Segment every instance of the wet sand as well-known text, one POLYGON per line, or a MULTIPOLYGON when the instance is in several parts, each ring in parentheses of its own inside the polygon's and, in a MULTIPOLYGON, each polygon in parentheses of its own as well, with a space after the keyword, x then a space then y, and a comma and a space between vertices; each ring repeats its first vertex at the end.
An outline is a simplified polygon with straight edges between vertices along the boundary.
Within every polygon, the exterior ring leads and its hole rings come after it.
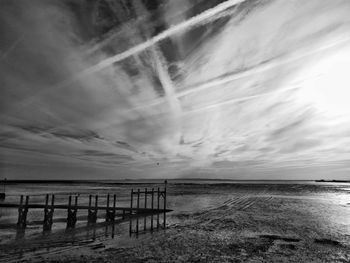
POLYGON ((67 232, 62 229, 55 230, 50 234, 44 236, 38 233, 16 240, 2 241, 0 248, 2 262, 157 262, 350 262, 350 184, 331 183, 323 184, 168 184, 168 207, 175 210, 167 216, 167 229, 143 233, 129 237, 127 221, 115 225, 112 238, 112 225, 107 226, 102 223, 94 229, 87 228, 83 225, 71 232, 67 232))

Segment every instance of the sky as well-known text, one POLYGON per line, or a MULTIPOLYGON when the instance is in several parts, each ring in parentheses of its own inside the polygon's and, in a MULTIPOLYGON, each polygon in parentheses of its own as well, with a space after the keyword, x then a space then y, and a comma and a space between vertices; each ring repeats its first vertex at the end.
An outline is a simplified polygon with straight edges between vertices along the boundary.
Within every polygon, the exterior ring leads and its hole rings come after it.
POLYGON ((131 1, 49 0, 1 0, 0 8, 0 178, 17 179, 110 179, 163 178, 292 179, 350 179, 350 82, 348 70, 350 66, 350 1, 346 0, 230 0, 224 1, 195 0, 131 1))

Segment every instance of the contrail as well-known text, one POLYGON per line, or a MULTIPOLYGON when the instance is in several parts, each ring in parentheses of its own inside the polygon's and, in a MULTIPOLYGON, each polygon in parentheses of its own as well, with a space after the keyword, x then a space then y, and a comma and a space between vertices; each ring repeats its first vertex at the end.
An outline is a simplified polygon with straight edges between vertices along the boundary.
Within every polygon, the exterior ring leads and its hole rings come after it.
POLYGON ((181 114, 181 106, 179 101, 176 95, 176 90, 172 81, 166 69, 165 68, 166 62, 165 62, 163 57, 157 47, 153 48, 152 49, 153 57, 155 58, 156 66, 159 79, 165 92, 165 97, 169 104, 171 109, 173 112, 175 118, 178 118, 181 114))
POLYGON ((144 42, 130 49, 106 59, 91 67, 83 71, 77 75, 77 78, 99 71, 115 63, 125 59, 131 56, 139 53, 143 51, 161 41, 173 35, 190 29, 202 23, 204 23, 209 19, 223 11, 247 0, 229 0, 216 6, 203 12, 198 15, 191 18, 168 29, 144 42))
MULTIPOLYGON (((264 72, 286 64, 295 62, 296 61, 318 53, 334 47, 338 45, 343 44, 350 40, 349 36, 348 38, 343 38, 339 40, 320 47, 316 49, 309 52, 305 52, 297 55, 287 55, 270 62, 258 65, 244 71, 238 72, 234 72, 227 74, 222 75, 218 77, 208 80, 203 83, 189 86, 185 87, 183 91, 177 92, 176 97, 181 98, 191 94, 203 91, 207 89, 221 85, 240 79, 264 72)), ((163 98, 158 98, 149 103, 145 105, 141 105, 129 110, 139 110, 160 105, 166 102, 163 98)))
MULTIPOLYGON (((130 49, 104 60, 94 66, 82 71, 73 77, 51 87, 57 89, 64 87, 83 77, 103 69, 114 63, 118 62, 138 53, 139 53, 166 38, 172 35, 192 28, 200 23, 206 23, 218 17, 212 18, 229 8, 245 1, 246 0, 229 0, 210 9, 205 11, 200 14, 166 30, 150 39, 130 49)), ((257 73, 263 72, 277 66, 291 62, 292 62, 301 58, 333 47, 349 40, 350 38, 344 38, 322 47, 306 54, 300 55, 294 58, 287 58, 286 61, 280 61, 272 65, 267 65, 265 64, 244 72, 233 74, 223 79, 211 82, 177 93, 177 97, 182 97, 214 86, 222 84, 257 73)), ((37 95, 48 92, 53 89, 48 88, 28 98, 17 106, 17 110, 20 107, 35 101, 37 95)), ((159 100, 150 104, 150 107, 164 103, 164 100, 159 100)), ((148 107, 141 106, 140 109, 148 107)))
POLYGON ((298 84, 297 86, 293 86, 288 88, 273 91, 260 94, 254 95, 238 98, 236 98, 213 104, 199 108, 191 110, 185 112, 184 115, 187 115, 196 113, 200 112, 214 108, 219 107, 230 104, 235 103, 237 103, 254 99, 270 95, 281 93, 292 90, 298 89, 298 84))
MULTIPOLYGON (((88 53, 91 54, 99 50, 101 45, 105 45, 107 44, 117 36, 115 35, 122 33, 126 31, 130 31, 130 28, 138 27, 140 23, 141 24, 144 23, 148 23, 150 22, 146 19, 149 19, 149 14, 145 15, 138 14, 138 15, 135 19, 130 22, 125 22, 122 27, 115 30, 113 28, 111 33, 108 33, 108 36, 104 39, 103 40, 98 42, 99 43, 93 42, 89 44, 93 45, 90 49, 87 45, 88 51, 88 53)), ((191 3, 186 3, 186 7, 188 8, 181 7, 181 9, 171 14, 170 19, 175 18, 179 16, 183 17, 183 14, 187 12, 192 8, 196 7, 201 2, 197 3, 191 3)), ((226 10, 222 12, 221 12, 213 18, 206 20, 206 24, 216 20, 226 16, 230 16, 236 10, 226 10)), ((153 22, 151 26, 154 26, 153 22)))
MULTIPOLYGON (((105 60, 90 68, 82 72, 76 77, 73 79, 69 79, 53 87, 58 88, 69 84, 83 75, 88 74, 89 70, 93 70, 92 72, 98 71, 98 65, 102 65, 105 67, 114 63, 122 60, 130 56, 138 53, 150 47, 156 43, 172 35, 187 29, 187 30, 200 23, 207 23, 209 20, 217 18, 218 15, 221 15, 221 12, 231 7, 245 1, 243 0, 237 1, 227 1, 192 18, 168 29, 156 36, 145 42, 105 60)), ((248 73, 243 72, 230 75, 219 80, 215 80, 195 87, 178 93, 176 96, 181 97, 218 85, 220 85, 236 79, 241 78, 270 69, 273 67, 268 67, 264 64, 261 68, 248 70, 248 73)), ((309 53, 310 55, 348 41, 350 38, 346 38, 315 50, 309 53)), ((164 99, 159 99, 145 106, 147 107, 152 107, 164 103, 164 99)), ((31 97, 26 103, 33 101, 35 98, 31 97)), ((292 61, 301 58, 300 57, 289 60, 292 61)), ((137 107, 138 110, 146 107, 142 106, 141 107, 137 107)), ((273 65, 276 66, 283 64, 283 60, 282 63, 273 65)), ((50 90, 46 88, 43 92, 50 90)), ((24 102, 20 104, 24 105, 24 102)))
MULTIPOLYGON (((300 55, 296 56, 290 56, 286 58, 286 60, 281 61, 277 61, 269 65, 264 64, 256 67, 252 69, 239 73, 233 73, 225 77, 218 79, 210 80, 206 83, 202 84, 188 90, 183 91, 176 94, 178 98, 188 95, 192 93, 199 92, 208 88, 223 84, 245 77, 249 76, 253 74, 260 73, 273 68, 280 65, 289 63, 331 48, 344 43, 350 40, 349 36, 348 38, 344 38, 321 47, 310 52, 304 53, 300 55)), ((262 96, 268 95, 274 92, 263 94, 229 100, 219 104, 207 106, 199 109, 195 109, 190 111, 184 112, 184 115, 192 114, 212 108, 227 104, 253 99, 262 96)), ((127 113, 132 111, 139 110, 160 105, 166 102, 163 98, 159 98, 146 105, 142 105, 125 111, 127 113)), ((68 124, 62 126, 51 128, 41 134, 48 133, 56 129, 62 127, 66 127, 72 124, 68 124)), ((114 123, 101 128, 110 127, 119 123, 114 123)), ((287 90, 284 89, 276 92, 281 92, 287 90)), ((288 90, 294 88, 289 88, 288 90)), ((8 139, 4 139, 5 141, 8 139)))
MULTIPOLYGON (((174 86, 173 82, 170 77, 167 69, 165 69, 166 63, 164 58, 159 50, 157 46, 151 49, 154 56, 159 79, 165 92, 165 96, 169 104, 172 114, 172 120, 175 125, 176 129, 174 132, 177 142, 179 142, 181 137, 181 122, 182 112, 181 105, 177 96, 176 95, 176 90, 174 86)), ((176 143, 175 147, 178 146, 176 143)))
POLYGON ((227 9, 247 0, 228 0, 189 19, 183 22, 169 28, 157 35, 144 42, 129 49, 116 55, 110 57, 101 61, 95 65, 82 71, 74 76, 51 87, 37 93, 21 103, 17 106, 17 110, 20 107, 35 101, 36 97, 40 94, 45 93, 49 91, 53 88, 57 89, 65 87, 82 78, 86 76, 99 71, 115 63, 123 60, 133 55, 135 55, 153 46, 159 42, 173 35, 190 29, 202 23, 204 24, 213 20, 212 18, 221 12, 227 10, 227 9))
POLYGON ((186 96, 190 94, 199 92, 206 89, 231 82, 243 78, 248 77, 252 75, 259 74, 274 68, 297 61, 306 57, 311 56, 320 52, 344 43, 350 40, 349 36, 348 38, 339 39, 339 40, 320 47, 309 52, 305 52, 300 54, 294 55, 285 56, 279 59, 276 59, 268 63, 262 64, 250 69, 240 72, 230 74, 221 78, 217 78, 210 80, 203 84, 198 85, 178 93, 177 94, 178 98, 186 96))

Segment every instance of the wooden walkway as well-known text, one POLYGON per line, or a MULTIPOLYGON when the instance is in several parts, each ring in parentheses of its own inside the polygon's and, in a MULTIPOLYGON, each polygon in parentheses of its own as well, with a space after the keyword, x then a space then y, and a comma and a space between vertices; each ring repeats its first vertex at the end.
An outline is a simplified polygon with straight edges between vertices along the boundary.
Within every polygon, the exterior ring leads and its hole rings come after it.
POLYGON ((98 212, 105 212, 105 222, 114 222, 118 217, 122 219, 128 218, 130 223, 129 233, 139 233, 140 218, 142 217, 143 225, 143 230, 147 229, 147 217, 150 217, 150 229, 159 228, 161 225, 166 228, 166 213, 173 211, 166 208, 166 183, 163 191, 159 188, 156 190, 152 189, 136 190, 132 189, 130 196, 130 207, 122 207, 116 206, 116 202, 117 198, 116 193, 112 195, 108 193, 106 196, 106 205, 98 205, 99 195, 89 195, 89 201, 88 205, 79 205, 79 196, 69 196, 67 204, 55 204, 55 194, 49 195, 48 193, 45 198, 45 203, 30 203, 30 196, 20 196, 19 203, 0 203, 0 208, 18 208, 17 230, 24 231, 27 225, 27 216, 29 209, 43 209, 43 231, 51 231, 54 220, 54 211, 60 209, 67 210, 66 229, 74 228, 78 219, 77 212, 83 210, 87 211, 86 219, 88 224, 96 224, 98 217, 98 212), (160 225, 160 215, 163 215, 163 221, 160 225), (143 201, 143 206, 142 208, 139 201, 143 201), (154 219, 156 219, 156 226, 154 226, 154 219))

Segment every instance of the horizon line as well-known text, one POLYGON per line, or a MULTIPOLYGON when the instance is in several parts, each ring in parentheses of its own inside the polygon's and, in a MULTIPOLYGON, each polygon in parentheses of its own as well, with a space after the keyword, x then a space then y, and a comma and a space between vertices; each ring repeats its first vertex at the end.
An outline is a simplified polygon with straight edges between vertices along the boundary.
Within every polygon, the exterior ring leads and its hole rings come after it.
POLYGON ((66 182, 79 181, 89 182, 108 181, 148 181, 146 180, 155 181, 166 181, 181 180, 188 181, 192 180, 197 181, 204 181, 202 180, 211 181, 321 181, 319 180, 328 181, 347 181, 349 180, 335 179, 230 179, 220 178, 216 179, 210 178, 156 178, 140 179, 135 178, 129 179, 124 178, 122 179, 12 179, 2 178, 4 179, 0 179, 0 183, 2 181, 12 182, 10 181, 26 181, 30 182, 32 181, 59 182, 63 182, 68 181, 66 182))

